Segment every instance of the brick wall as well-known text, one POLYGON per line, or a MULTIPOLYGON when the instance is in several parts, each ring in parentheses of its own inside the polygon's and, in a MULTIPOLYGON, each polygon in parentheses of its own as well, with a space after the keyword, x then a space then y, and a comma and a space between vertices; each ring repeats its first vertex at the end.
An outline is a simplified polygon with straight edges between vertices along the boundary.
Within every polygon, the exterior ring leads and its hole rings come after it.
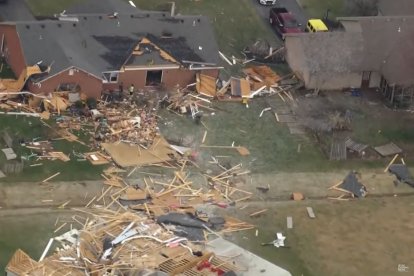
POLYGON ((3 52, 5 55, 7 62, 10 66, 17 78, 26 67, 26 64, 22 49, 18 35, 16 29, 15 25, 0 25, 0 42, 1 44, 4 34, 4 45, 3 52))
POLYGON ((86 94, 89 97, 93 97, 98 98, 101 96, 102 88, 102 80, 84 71, 74 68, 70 68, 59 73, 44 80, 37 84, 35 83, 29 82, 29 90, 35 93, 49 93, 54 91, 58 88, 60 84, 67 83, 74 83, 80 86, 82 92, 86 94))

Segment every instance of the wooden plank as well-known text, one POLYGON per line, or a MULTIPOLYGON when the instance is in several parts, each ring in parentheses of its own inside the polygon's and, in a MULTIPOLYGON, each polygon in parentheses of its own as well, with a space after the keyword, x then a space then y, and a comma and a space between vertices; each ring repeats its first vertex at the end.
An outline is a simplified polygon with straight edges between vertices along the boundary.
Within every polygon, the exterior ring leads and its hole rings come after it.
POLYGON ((202 140, 201 144, 202 143, 203 145, 206 139, 207 133, 207 129, 204 133, 202 140))
POLYGON ((57 173, 43 180, 42 183, 44 183, 52 179, 60 174, 60 172, 57 173))
POLYGON ((261 210, 250 214, 249 216, 252 217, 256 216, 268 211, 268 209, 263 209, 261 210))
POLYGON ((384 170, 384 173, 388 171, 389 167, 394 163, 397 158, 398 158, 399 154, 396 154, 394 157, 386 167, 384 170))
POLYGON ((309 217, 312 218, 316 218, 316 216, 315 215, 312 207, 306 207, 307 212, 309 217))
POLYGON ((381 146, 375 147, 374 146, 374 150, 378 152, 381 155, 385 157, 386 156, 397 154, 401 153, 403 151, 397 145, 391 142, 391 143, 386 144, 381 146))
POLYGON ((293 227, 293 220, 291 216, 288 216, 287 219, 287 227, 288 229, 292 229, 293 227))

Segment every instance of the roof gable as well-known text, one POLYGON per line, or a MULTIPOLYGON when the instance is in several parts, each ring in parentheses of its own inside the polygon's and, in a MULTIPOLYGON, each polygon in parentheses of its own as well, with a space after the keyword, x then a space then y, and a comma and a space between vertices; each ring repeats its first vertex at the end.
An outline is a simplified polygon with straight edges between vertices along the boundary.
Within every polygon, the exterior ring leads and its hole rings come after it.
MULTIPOLYGON (((146 36, 152 43, 179 62, 185 60, 215 64, 219 63, 218 49, 211 26, 208 18, 200 16, 183 16, 171 17, 167 14, 160 12, 141 12, 132 14, 120 14, 115 17, 98 14, 81 15, 77 17, 77 22, 51 20, 15 23, 27 64, 34 64, 40 61, 46 65, 51 65, 50 76, 72 66, 75 66, 99 77, 103 71, 119 70, 131 54, 138 43, 146 36), (166 33, 170 35, 169 39, 164 37, 166 33)), ((132 63, 144 66, 148 63, 147 59, 137 58, 132 63)))

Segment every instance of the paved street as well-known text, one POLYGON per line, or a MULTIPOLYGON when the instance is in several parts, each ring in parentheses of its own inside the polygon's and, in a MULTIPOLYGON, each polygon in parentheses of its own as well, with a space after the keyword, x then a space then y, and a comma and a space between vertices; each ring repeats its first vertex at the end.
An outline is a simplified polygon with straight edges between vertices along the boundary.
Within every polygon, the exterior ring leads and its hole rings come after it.
MULTIPOLYGON (((278 0, 276 6, 277 7, 284 7, 289 11, 293 13, 298 21, 298 22, 302 24, 303 28, 305 28, 306 24, 306 23, 309 18, 305 11, 301 8, 296 0, 278 0)), ((269 20, 268 22, 270 6, 263 6, 258 3, 258 0, 252 0, 254 5, 255 6, 258 13, 269 26, 269 20)))
POLYGON ((4 21, 28 21, 35 20, 32 14, 26 4, 25 0, 10 0, 6 3, 4 3, 0 4, 0 18, 4 21))

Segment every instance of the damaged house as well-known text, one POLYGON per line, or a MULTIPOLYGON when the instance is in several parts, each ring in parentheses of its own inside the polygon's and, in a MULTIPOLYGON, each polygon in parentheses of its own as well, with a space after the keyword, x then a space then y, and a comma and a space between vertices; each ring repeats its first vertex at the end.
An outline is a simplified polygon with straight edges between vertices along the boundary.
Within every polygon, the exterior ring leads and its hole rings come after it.
POLYGON ((25 69, 36 64, 48 69, 44 73, 31 76, 25 83, 24 88, 34 93, 49 93, 55 91, 81 91, 90 97, 99 97, 102 91, 117 90, 121 84, 126 88, 132 84, 138 89, 157 86, 167 88, 187 85, 194 82, 197 71, 216 78, 218 74, 218 49, 209 19, 202 16, 172 16, 168 13, 158 12, 141 12, 143 13, 106 15, 98 14, 89 14, 69 17, 62 21, 54 20, 23 22, 1 22, 0 27, 0 53, 8 62, 16 76, 20 76, 25 69))
POLYGON ((390 102, 397 105, 411 103, 414 90, 414 42, 414 16, 381 16, 379 17, 360 17, 338 18, 344 27, 344 31, 314 33, 290 34, 286 36, 287 61, 295 74, 305 82, 305 88, 329 90, 349 88, 378 88, 390 102))

